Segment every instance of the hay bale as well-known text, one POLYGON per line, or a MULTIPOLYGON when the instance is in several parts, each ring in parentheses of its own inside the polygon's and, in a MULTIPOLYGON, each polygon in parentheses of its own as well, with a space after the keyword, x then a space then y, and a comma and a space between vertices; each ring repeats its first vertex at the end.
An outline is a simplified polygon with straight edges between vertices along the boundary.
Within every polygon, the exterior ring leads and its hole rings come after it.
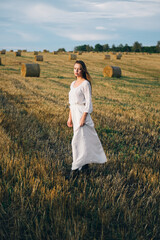
POLYGON ((34 58, 35 61, 43 61, 43 55, 36 55, 34 58))
POLYGON ((121 76, 121 68, 116 66, 106 66, 103 70, 103 76, 106 77, 106 76, 109 77, 115 77, 120 78, 121 76))
POLYGON ((76 60, 77 59, 77 55, 75 54, 70 54, 69 56, 69 60, 76 60))
POLYGON ((118 54, 114 57, 119 60, 121 59, 122 55, 121 53, 118 54))
POLYGON ((1 54, 6 54, 6 50, 4 49, 0 51, 1 54))
POLYGON ((34 55, 38 55, 38 51, 34 51, 34 55))
POLYGON ((14 53, 16 57, 17 56, 21 56, 21 52, 19 51, 18 51, 14 53))
POLYGON ((110 59, 110 55, 104 55, 104 59, 110 59))
POLYGON ((40 75, 40 68, 39 64, 29 64, 23 63, 21 69, 21 75, 24 77, 39 77, 40 75))

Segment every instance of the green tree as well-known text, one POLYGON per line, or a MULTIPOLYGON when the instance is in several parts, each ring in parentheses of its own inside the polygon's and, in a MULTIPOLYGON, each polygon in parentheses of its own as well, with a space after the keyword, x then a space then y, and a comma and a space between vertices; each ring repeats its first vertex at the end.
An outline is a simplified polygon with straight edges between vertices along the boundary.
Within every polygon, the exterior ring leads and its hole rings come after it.
POLYGON ((103 51, 109 51, 109 45, 108 44, 104 44, 103 47, 103 51))
POLYGON ((116 51, 116 47, 115 44, 113 44, 111 49, 112 51, 116 51))
POLYGON ((142 50, 142 44, 137 41, 133 44, 132 50, 135 52, 141 52, 142 50))
POLYGON ((93 47, 89 45, 86 45, 86 51, 91 52, 89 51, 93 51, 93 47))
POLYGON ((89 45, 88 45, 84 44, 86 45, 77 46, 73 49, 76 51, 86 51, 84 52, 88 51, 87 52, 93 51, 93 47, 89 45))
POLYGON ((58 52, 66 52, 65 48, 60 48, 59 47, 58 52))
POLYGON ((158 41, 156 47, 156 52, 159 53, 160 53, 160 41, 158 41))
POLYGON ((124 48, 123 46, 123 51, 126 52, 131 52, 131 47, 127 45, 129 44, 125 44, 124 48))
POLYGON ((94 51, 101 52, 103 51, 103 46, 99 44, 96 44, 94 49, 96 50, 94 51))
POLYGON ((122 44, 119 44, 118 48, 117 46, 117 51, 123 52, 123 48, 124 48, 122 44))

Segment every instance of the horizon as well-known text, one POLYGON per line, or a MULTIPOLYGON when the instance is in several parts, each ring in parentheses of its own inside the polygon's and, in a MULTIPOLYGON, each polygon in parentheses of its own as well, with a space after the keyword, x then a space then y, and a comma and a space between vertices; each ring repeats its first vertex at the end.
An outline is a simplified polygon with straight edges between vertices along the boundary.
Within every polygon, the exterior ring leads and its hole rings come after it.
MULTIPOLYGON (((12 50, 14 51, 19 50, 23 50, 21 51, 26 50, 27 52, 40 51, 38 52, 45 50, 49 51, 50 52, 58 51, 59 50, 64 48, 62 46, 61 48, 59 48, 54 50, 50 50, 46 48, 45 48, 38 50, 40 49, 27 50, 26 48, 24 49, 17 48, 15 49, 10 49, 0 48, 0 51, 4 50, 8 51, 12 50)), ((89 45, 87 44, 83 43, 85 44, 74 46, 72 50, 66 50, 64 47, 65 51, 67 52, 71 52, 75 50, 74 49, 77 47, 80 47, 84 45, 89 45)), ((159 40, 157 40, 157 43, 154 45, 144 45, 141 43, 139 44, 142 44, 142 48, 145 47, 156 47, 156 46, 159 40)), ((121 43, 117 45, 116 46, 113 42, 112 46, 108 44, 109 45, 109 49, 111 49, 114 44, 116 48, 121 44, 121 43)), ((125 45, 128 45, 128 48, 129 47, 133 47, 134 42, 131 46, 130 44, 129 46, 126 42, 125 44, 122 44, 124 48, 125 45)), ((88 46, 95 48, 95 45, 100 43, 97 42, 94 46, 90 45, 88 46)), ((106 52, 107 51, 103 51, 101 52, 106 52)), ((135 42, 139 42, 137 41, 136 41, 135 42)), ((98 51, 100 52, 102 51, 98 51)))

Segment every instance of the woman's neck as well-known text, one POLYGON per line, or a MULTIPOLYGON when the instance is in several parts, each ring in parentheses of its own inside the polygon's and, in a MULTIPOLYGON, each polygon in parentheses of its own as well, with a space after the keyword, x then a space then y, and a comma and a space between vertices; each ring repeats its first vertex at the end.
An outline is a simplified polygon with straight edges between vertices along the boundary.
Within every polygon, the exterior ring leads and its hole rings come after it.
POLYGON ((80 77, 77 77, 77 81, 79 82, 84 81, 84 78, 80 77))

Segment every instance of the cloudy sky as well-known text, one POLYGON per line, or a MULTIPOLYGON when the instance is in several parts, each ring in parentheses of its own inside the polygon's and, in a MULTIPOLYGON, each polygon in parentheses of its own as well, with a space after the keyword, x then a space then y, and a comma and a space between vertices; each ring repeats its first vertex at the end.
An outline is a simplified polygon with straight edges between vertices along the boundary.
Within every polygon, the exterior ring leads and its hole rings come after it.
POLYGON ((1 11, 0 16, 0 49, 4 48, 8 50, 13 49, 41 50, 46 49, 52 51, 63 47, 68 51, 79 45, 88 44, 94 47, 96 43, 104 44, 108 43, 110 47, 114 43, 117 47, 120 43, 131 45, 136 41, 140 42, 144 46, 156 45, 160 38, 160 0, 77 0, 0 0, 0 7, 1 11))

